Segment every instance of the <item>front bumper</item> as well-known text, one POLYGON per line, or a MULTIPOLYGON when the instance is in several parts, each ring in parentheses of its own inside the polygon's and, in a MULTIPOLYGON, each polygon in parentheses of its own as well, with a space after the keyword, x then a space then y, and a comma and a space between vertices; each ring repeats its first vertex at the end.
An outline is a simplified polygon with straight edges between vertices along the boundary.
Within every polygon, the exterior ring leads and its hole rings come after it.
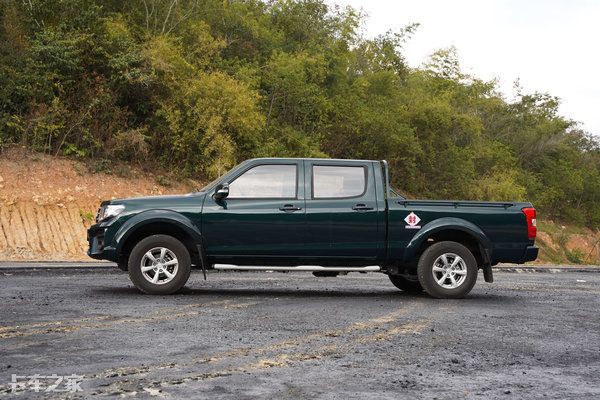
POLYGON ((107 228, 103 226, 99 225, 93 225, 87 232, 87 238, 89 247, 87 253, 91 258, 98 259, 107 260, 117 262, 116 251, 113 247, 107 246, 105 240, 105 235, 107 228))

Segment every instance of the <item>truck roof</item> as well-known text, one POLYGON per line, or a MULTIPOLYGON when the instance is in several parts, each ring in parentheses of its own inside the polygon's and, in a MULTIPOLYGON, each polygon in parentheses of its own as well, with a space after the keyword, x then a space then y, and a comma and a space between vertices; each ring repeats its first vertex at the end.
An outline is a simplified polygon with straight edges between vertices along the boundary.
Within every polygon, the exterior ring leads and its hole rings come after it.
POLYGON ((263 157, 259 158, 255 158, 247 160, 247 162, 251 161, 270 160, 295 161, 299 160, 326 161, 336 161, 345 162, 349 161, 366 162, 381 162, 382 160, 355 159, 350 159, 318 158, 290 158, 270 157, 263 157))

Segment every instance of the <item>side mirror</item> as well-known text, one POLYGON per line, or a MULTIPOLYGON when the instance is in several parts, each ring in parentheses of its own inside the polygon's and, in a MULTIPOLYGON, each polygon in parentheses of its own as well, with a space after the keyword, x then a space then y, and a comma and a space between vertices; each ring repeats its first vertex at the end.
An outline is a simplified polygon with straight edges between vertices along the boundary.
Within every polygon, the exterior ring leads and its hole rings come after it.
POLYGON ((221 200, 225 198, 229 195, 229 183, 225 182, 218 185, 217 186, 214 193, 213 198, 218 201, 221 200))

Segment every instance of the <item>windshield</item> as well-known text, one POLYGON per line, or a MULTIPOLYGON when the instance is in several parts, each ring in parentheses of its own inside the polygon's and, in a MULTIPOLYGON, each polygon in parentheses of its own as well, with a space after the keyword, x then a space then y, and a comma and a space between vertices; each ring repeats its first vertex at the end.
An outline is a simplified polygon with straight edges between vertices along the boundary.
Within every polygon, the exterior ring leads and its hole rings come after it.
POLYGON ((238 165, 231 169, 223 175, 222 175, 211 182, 201 189, 200 188, 200 192, 206 192, 212 190, 218 183, 222 182, 226 182, 229 177, 242 166, 248 163, 251 160, 246 160, 238 165))

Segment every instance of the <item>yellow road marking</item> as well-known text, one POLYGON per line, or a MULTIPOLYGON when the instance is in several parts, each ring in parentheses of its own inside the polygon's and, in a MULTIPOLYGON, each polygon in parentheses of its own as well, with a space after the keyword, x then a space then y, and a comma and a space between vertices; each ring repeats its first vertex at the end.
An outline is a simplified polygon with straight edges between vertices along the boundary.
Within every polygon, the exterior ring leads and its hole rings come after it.
MULTIPOLYGON (((240 348, 211 356, 193 359, 184 362, 147 365, 141 368, 129 366, 108 369, 98 373, 86 375, 86 379, 104 379, 119 376, 135 375, 137 383, 151 372, 178 367, 187 367, 214 363, 228 359, 232 361, 241 356, 258 356, 269 353, 275 353, 263 358, 215 371, 206 371, 200 374, 193 374, 182 377, 180 372, 177 377, 178 382, 200 381, 206 379, 217 378, 233 374, 257 370, 288 367, 295 362, 302 362, 321 359, 345 353, 360 344, 377 341, 390 340, 397 336, 410 333, 417 334, 428 326, 427 320, 423 319, 399 325, 395 323, 402 314, 423 306, 423 304, 415 304, 378 317, 363 321, 354 322, 341 329, 293 337, 271 345, 260 348, 240 348), (290 352, 290 348, 295 348, 299 346, 308 346, 310 350, 290 352), (371 330, 376 331, 373 335, 361 336, 356 335, 371 330), (333 339, 337 343, 330 343, 333 339), (318 345, 320 341, 327 341, 318 345)), ((143 322, 169 319, 189 315, 198 315, 201 311, 198 310, 167 315, 112 321, 108 324, 118 324, 133 322, 143 322)), ((131 382, 129 378, 124 380, 112 381, 104 390, 112 390, 116 387, 131 382)), ((82 329, 109 325, 107 324, 76 325, 72 329, 82 329)), ((231 308, 243 308, 257 303, 257 302, 231 305, 231 308)), ((183 309, 192 307, 195 305, 185 305, 183 309)), ((62 327, 59 329, 71 329, 71 327, 62 327)), ((197 305, 206 306, 210 303, 203 304, 197 305)))
POLYGON ((392 326, 386 329, 382 327, 382 325, 396 322, 401 315, 423 306, 423 304, 415 304, 369 320, 354 322, 344 328, 332 331, 327 331, 294 337, 260 348, 240 348, 180 363, 158 364, 146 366, 141 370, 137 367, 123 367, 107 370, 87 377, 88 379, 99 378, 108 378, 116 375, 140 375, 159 370, 173 368, 177 366, 183 367, 202 364, 212 364, 226 360, 233 360, 239 357, 257 356, 278 351, 278 354, 236 367, 212 373, 207 373, 194 377, 189 377, 182 380, 199 380, 218 377, 229 374, 251 370, 288 366, 292 362, 319 359, 342 353, 362 342, 369 342, 379 340, 388 340, 395 336, 411 333, 418 333, 427 326, 425 320, 409 323, 399 326, 392 326), (343 338, 352 335, 350 334, 376 329, 385 329, 383 332, 378 332, 371 336, 357 337, 352 340, 347 340, 344 345, 327 343, 305 352, 290 353, 285 350, 305 345, 312 345, 319 341, 339 337, 343 338))
POLYGON ((158 310, 154 310, 150 312, 153 314, 163 314, 169 312, 174 312, 183 310, 191 308, 201 307, 209 305, 217 305, 226 304, 230 303, 230 300, 225 300, 221 301, 215 301, 207 303, 197 303, 187 304, 182 306, 172 307, 158 310))
POLYGON ((224 309, 237 309, 246 308, 260 303, 258 302, 253 302, 234 304, 229 304, 230 300, 205 303, 200 303, 192 304, 160 310, 151 313, 159 315, 149 317, 133 317, 129 314, 125 314, 110 316, 104 316, 66 321, 56 321, 52 322, 11 327, 4 327, 3 332, 0 330, 0 339, 19 337, 24 337, 38 334, 61 333, 72 332, 84 329, 93 329, 130 323, 141 323, 164 320, 169 320, 174 318, 197 315, 209 311, 207 310, 202 310, 173 313, 174 311, 185 310, 191 308, 212 306, 225 304, 224 309), (106 321, 106 320, 115 319, 108 322, 103 322, 92 324, 71 324, 75 322, 106 321), (33 329, 29 330, 29 328, 43 328, 49 326, 57 326, 56 328, 46 329, 33 329), (168 312, 172 313, 167 315, 161 315, 168 312))
POLYGON ((0 332, 13 331, 20 329, 36 328, 41 327, 55 326, 59 325, 76 323, 81 322, 87 322, 100 320, 104 320, 123 317, 124 316, 129 317, 130 313, 125 315, 107 315, 95 317, 91 317, 64 321, 54 321, 43 323, 28 324, 22 325, 8 326, 4 326, 0 327, 0 332))

